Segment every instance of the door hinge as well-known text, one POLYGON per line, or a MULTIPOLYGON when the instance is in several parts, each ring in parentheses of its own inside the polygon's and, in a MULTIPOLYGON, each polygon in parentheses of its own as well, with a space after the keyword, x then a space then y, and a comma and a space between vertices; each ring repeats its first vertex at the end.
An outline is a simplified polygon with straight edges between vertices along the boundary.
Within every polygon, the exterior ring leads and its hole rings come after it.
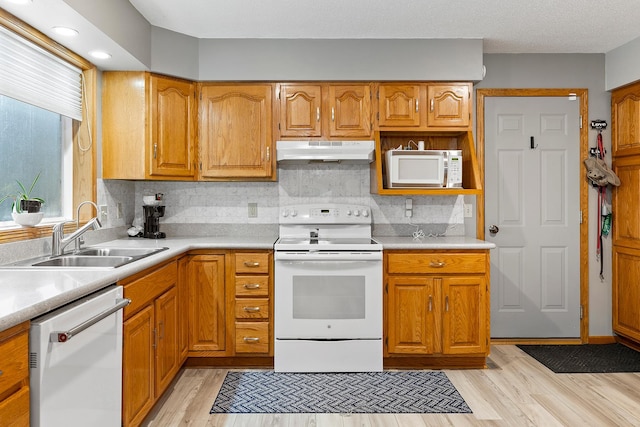
POLYGON ((580 305, 580 320, 582 320, 583 319, 584 311, 583 307, 584 306, 580 305))
POLYGON ((582 224, 583 222, 583 212, 581 209, 579 212, 579 223, 582 224))

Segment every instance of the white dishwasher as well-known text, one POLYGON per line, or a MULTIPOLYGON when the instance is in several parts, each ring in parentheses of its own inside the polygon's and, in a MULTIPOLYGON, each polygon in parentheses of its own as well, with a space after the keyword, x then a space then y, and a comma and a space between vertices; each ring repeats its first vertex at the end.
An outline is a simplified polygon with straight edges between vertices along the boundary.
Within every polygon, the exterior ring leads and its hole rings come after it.
POLYGON ((31 427, 70 427, 75 426, 112 427, 121 425, 122 373, 122 310, 130 301, 123 298, 122 287, 113 286, 80 299, 33 320, 30 331, 30 371, 31 427))

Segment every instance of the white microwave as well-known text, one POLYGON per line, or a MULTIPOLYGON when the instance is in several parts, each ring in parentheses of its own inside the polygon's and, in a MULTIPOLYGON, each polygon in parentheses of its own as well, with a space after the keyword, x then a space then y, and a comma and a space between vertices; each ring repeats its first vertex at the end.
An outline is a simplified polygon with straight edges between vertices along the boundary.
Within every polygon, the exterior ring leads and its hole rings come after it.
POLYGON ((418 187, 441 188, 462 188, 462 150, 405 150, 395 149, 386 151, 386 168, 387 188, 414 188, 418 187))

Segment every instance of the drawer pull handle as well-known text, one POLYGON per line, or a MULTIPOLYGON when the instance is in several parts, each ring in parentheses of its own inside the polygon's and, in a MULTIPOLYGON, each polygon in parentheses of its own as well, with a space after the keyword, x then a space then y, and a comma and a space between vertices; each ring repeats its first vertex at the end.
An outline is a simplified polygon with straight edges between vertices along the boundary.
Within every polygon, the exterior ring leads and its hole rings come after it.
POLYGON ((1 369, 0 371, 0 376, 4 375, 3 374, 3 372, 1 369))
POLYGON ((441 261, 431 261, 430 263, 430 267, 435 268, 441 268, 445 266, 446 264, 445 262, 441 261))
POLYGON ((446 296, 445 299, 445 311, 448 312, 449 310, 449 296, 446 296))
POLYGON ((428 300, 428 311, 431 312, 432 312, 432 307, 433 309, 432 302, 432 295, 429 295, 428 300))
POLYGON ((246 267, 253 268, 261 266, 259 262, 251 262, 247 261, 243 263, 246 267))
POLYGON ((246 343, 259 343, 260 339, 257 337, 243 337, 243 341, 246 343))
POLYGON ((258 289, 260 288, 260 284, 258 283, 247 283, 249 284, 244 284, 244 288, 247 289, 253 290, 254 289, 258 289))
POLYGON ((242 309, 246 312, 258 312, 260 311, 260 307, 254 306, 247 306, 242 309))

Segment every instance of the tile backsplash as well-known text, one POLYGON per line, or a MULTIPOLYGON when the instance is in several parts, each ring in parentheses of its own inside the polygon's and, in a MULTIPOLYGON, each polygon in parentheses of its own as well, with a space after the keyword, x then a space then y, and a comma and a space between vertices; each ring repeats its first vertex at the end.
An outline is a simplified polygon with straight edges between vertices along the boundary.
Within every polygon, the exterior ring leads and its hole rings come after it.
POLYGON ((405 217, 405 196, 379 196, 370 194, 370 171, 368 165, 326 164, 292 165, 278 167, 278 182, 215 182, 127 181, 107 180, 99 182, 99 203, 108 205, 109 212, 108 227, 128 225, 135 221, 142 222, 142 196, 163 193, 166 207, 165 216, 160 220, 161 224, 263 224, 277 225, 280 207, 294 204, 327 202, 365 205, 371 208, 375 235, 409 235, 419 227, 427 234, 465 235, 464 214, 464 198, 460 196, 411 196, 413 204, 413 214, 411 218, 405 217), (249 217, 248 203, 257 203, 257 217, 249 217), (121 218, 116 217, 117 203, 121 204, 121 218))

